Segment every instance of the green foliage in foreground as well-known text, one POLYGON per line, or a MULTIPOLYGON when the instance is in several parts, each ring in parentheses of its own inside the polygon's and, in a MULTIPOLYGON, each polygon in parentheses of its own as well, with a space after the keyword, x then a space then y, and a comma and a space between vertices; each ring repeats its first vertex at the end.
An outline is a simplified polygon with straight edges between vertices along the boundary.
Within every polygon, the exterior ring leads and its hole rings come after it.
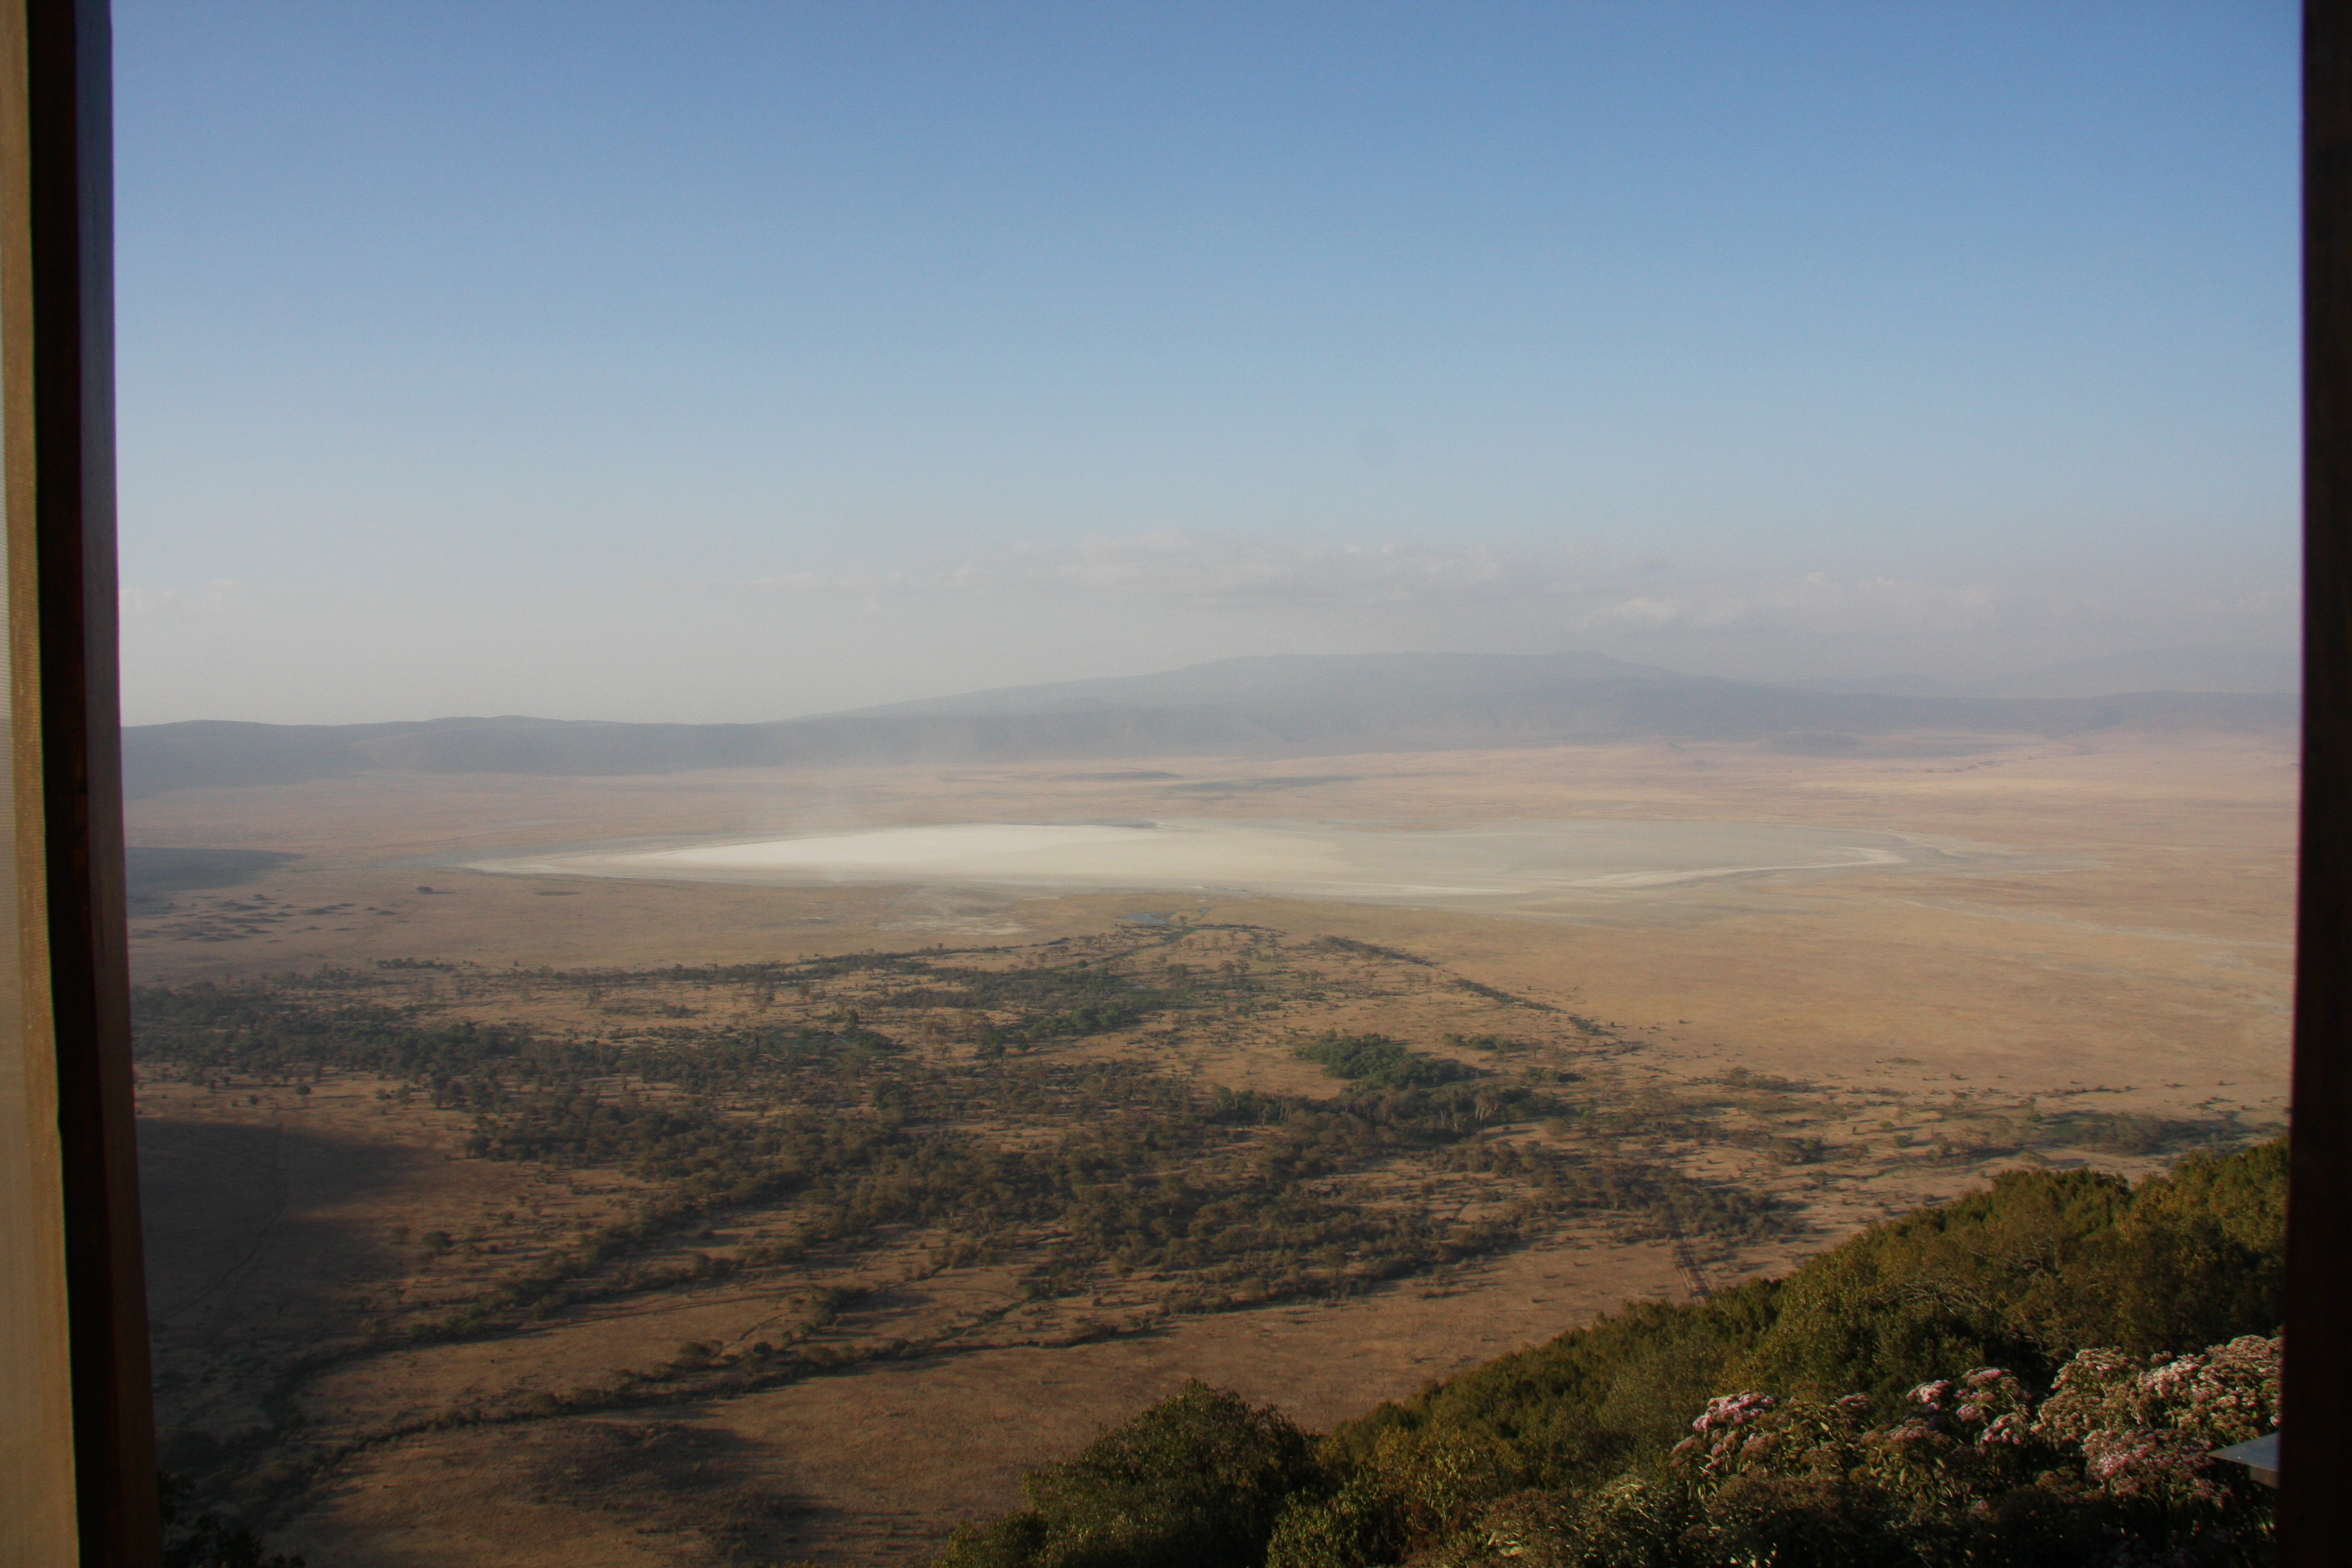
POLYGON ((1669 1453, 1597 1486, 1508 1489, 1509 1463, 1497 1446, 1458 1431, 1385 1433, 1369 1459, 1342 1471, 1336 1494, 1299 1499, 1269 1536, 1267 1568, 1367 1568, 1407 1558, 1419 1568, 1713 1568, 1719 1564, 1772 1564, 1793 1568, 2074 1568, 2079 1563, 2249 1568, 2270 1561, 2273 1500, 2264 1487, 2209 1458, 2212 1449, 2273 1430, 2277 1421, 2279 1341, 2251 1334, 2188 1356, 2139 1360, 2105 1349, 2073 1357, 2041 1400, 2009 1369, 1983 1366, 1916 1386, 1889 1408, 1858 1394, 1833 1400, 1750 1392, 1711 1399, 1669 1453))
POLYGON ((2277 1330, 2283 1312, 2285 1143, 2276 1142, 2223 1158, 2191 1156, 2136 1189, 2103 1172, 2008 1173, 1982 1192, 1878 1226, 1810 1261, 1784 1279, 1742 1285, 1694 1306, 1640 1304, 1537 1348, 1494 1361, 1404 1404, 1385 1405, 1337 1435, 1360 1453, 1386 1428, 1460 1427, 1502 1441, 1536 1485, 1574 1484, 1611 1471, 1680 1438, 1695 1408, 1715 1394, 1750 1386, 1834 1396, 1858 1392, 1883 1401, 1918 1383, 1979 1364, 2005 1364, 2043 1388, 2075 1351, 2108 1344, 2139 1355, 2277 1330))
POLYGON ((1283 1510, 1302 1494, 1318 1491, 1322 1475, 1309 1437, 1284 1416, 1196 1382, 1094 1442, 1073 1459, 1032 1472, 1025 1481, 1030 1509, 958 1533, 943 1563, 961 1568, 1244 1568, 1263 1562, 1265 1543, 1283 1510))
POLYGON ((1280 1416, 1197 1385, 1031 1480, 1032 1509, 961 1533, 941 1568, 1030 1568, 1095 1563, 1229 1563, 1280 1568, 1369 1568, 1404 1562, 1450 1568, 1510 1562, 1523 1568, 1691 1568, 1725 1563, 1804 1565, 2266 1563, 2269 1496, 2204 1455, 2273 1426, 2284 1257, 2285 1148, 2280 1141, 2225 1157, 2194 1156, 2137 1186, 2098 1173, 2009 1173, 1981 1193, 1873 1228, 1777 1281, 1752 1282, 1694 1305, 1640 1304, 1349 1422, 1298 1460, 1280 1416), (1279 1476, 1287 1496, 1270 1515, 1264 1489, 1279 1476))

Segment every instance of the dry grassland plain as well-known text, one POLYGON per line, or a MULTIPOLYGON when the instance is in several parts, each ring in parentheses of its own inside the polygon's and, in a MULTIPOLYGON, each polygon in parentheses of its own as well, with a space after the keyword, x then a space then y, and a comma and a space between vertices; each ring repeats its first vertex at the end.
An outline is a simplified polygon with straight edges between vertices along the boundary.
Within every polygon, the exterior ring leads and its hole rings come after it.
POLYGON ((919 1559, 959 1521, 1015 1504, 1020 1474, 1196 1375, 1324 1426, 1635 1298, 1671 1298, 1790 1263, 1862 1226, 2034 1162, 2147 1171, 2182 1149, 2260 1136, 2284 1121, 2295 770, 2290 737, 2119 733, 1823 759, 1694 743, 1258 761, 1213 758, 590 779, 398 775, 169 794, 131 805, 132 844, 289 855, 234 884, 136 896, 132 962, 142 986, 227 988, 282 1004, 656 1051, 785 1030, 810 1066, 694 1089, 605 1061, 580 1084, 616 1103, 735 1120, 887 1114, 1004 1159, 1043 1157, 1124 1117, 1175 1115, 1165 1174, 1223 1202, 1263 1192, 1309 1235, 1279 1279, 1244 1248, 1093 1249, 1070 1208, 854 1215, 846 1175, 678 1217, 672 1179, 631 1156, 485 1148, 478 1117, 521 1114, 378 1069, 237 1072, 149 1052, 141 1101, 160 1400, 174 1463, 263 1515, 275 1544, 335 1568, 919 1559), (886 882, 794 885, 468 870, 633 847, 953 824, 1176 821, 1434 834, 1503 825, 1686 822, 1863 835, 1935 849, 1895 866, 1591 886, 1569 898, 1467 908, 1213 890, 886 882), (1420 1142, 1282 1154, 1273 1122, 1360 1091, 1297 1051, 1330 1033, 1387 1035, 1436 1068, 1420 1142), (1138 1002, 1081 1016, 1015 1001, 1081 976, 1138 1002), (507 1284, 613 1235, 620 1243, 521 1310, 507 1284))

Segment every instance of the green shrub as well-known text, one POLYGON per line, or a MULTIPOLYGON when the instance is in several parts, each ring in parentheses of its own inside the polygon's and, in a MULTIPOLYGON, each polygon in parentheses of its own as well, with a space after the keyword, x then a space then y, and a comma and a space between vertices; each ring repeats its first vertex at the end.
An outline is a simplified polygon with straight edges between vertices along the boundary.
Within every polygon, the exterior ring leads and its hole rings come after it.
POLYGON ((2208 1462, 2209 1449, 2270 1429, 2276 1417, 2276 1340, 2284 1271, 2284 1146, 2278 1142, 2222 1157, 2193 1156, 2137 1185, 2092 1172, 2007 1173, 1984 1192, 1878 1226, 1807 1262, 1784 1280, 1749 1282, 1689 1306, 1643 1302, 1376 1409, 1323 1439, 1316 1462, 1259 1462, 1254 1476, 1295 1475, 1286 1500, 1251 1489, 1246 1508, 1221 1509, 1202 1478, 1228 1474, 1166 1434, 1246 1419, 1271 1432, 1280 1418, 1197 1386, 1032 1482, 1032 1511, 960 1537, 954 1568, 1259 1562, 1247 1542, 1262 1543, 1267 1568, 1368 1568, 1411 1560, 1419 1568, 1708 1568, 1731 1563, 1818 1568, 2151 1562, 2237 1566, 2267 1561, 2269 1496, 2208 1462), (2201 1342, 2200 1355, 2158 1353, 2201 1342))
POLYGON ((1476 1069, 1451 1060, 1412 1051, 1390 1037, 1375 1034, 1348 1036, 1327 1034, 1297 1050, 1299 1058, 1320 1064, 1331 1076, 1370 1089, 1420 1089, 1433 1088, 1477 1076, 1476 1069))
POLYGON ((2003 1363, 2045 1384, 2066 1357, 2091 1345, 2116 1345, 2136 1355, 2274 1330, 2283 1317, 2284 1144, 2278 1141, 2221 1159, 2195 1154, 2134 1190, 2118 1176, 2086 1171, 2003 1173, 1986 1190, 1877 1227, 1811 1261, 1789 1279, 1772 1324, 1734 1370, 1738 1383, 1832 1394, 1858 1389, 1883 1399, 1955 1365, 2003 1363))
POLYGON ((1265 1561, 1266 1542, 1288 1500, 1318 1489, 1322 1479, 1308 1437, 1280 1414, 1195 1381, 1092 1443, 1074 1459, 1033 1472, 1024 1483, 1031 1508, 985 1526, 960 1531, 940 1563, 949 1568, 1253 1568, 1265 1561))

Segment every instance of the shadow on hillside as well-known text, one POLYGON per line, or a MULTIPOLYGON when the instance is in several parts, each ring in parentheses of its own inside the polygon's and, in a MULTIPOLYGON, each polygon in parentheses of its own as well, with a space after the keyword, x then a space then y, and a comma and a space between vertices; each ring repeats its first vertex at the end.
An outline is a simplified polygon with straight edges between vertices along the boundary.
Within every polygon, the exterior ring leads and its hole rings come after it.
POLYGON ((138 1130, 150 1310, 158 1331, 215 1319, 265 1278, 273 1294, 314 1300, 401 1271, 406 1266, 381 1228, 352 1215, 371 1199, 393 1194, 410 1182, 424 1155, 408 1146, 320 1134, 299 1126, 297 1113, 264 1121, 215 1121, 142 1116, 138 1130))

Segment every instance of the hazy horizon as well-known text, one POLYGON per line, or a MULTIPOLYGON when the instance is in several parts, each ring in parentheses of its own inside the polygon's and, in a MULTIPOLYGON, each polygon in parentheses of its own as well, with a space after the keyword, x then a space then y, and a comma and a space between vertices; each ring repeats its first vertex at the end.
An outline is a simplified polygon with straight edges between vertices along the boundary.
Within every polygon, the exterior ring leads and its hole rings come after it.
MULTIPOLYGON (((2169 691, 2226 695, 2291 695, 2300 691, 2298 662, 2293 653, 2188 648, 2144 650, 2101 658, 2033 667, 1972 682, 1940 682, 1907 672, 1889 672, 1880 678, 1753 682, 1759 685, 1803 690, 1908 697, 2084 698, 2169 691)), ((1145 680, 1265 658, 1348 658, 1349 655, 1255 656, 1243 654, 1168 668, 1108 677, 1082 676, 993 687, 950 686, 905 698, 854 707, 774 713, 760 719, 702 721, 759 724, 931 709, 953 711, 961 700, 1087 686, 1100 680, 1145 680)), ((331 722, 360 724, 412 723, 445 720, 522 718, 651 724, 695 721, 647 717, 616 718, 607 713, 451 713, 386 712, 331 722)), ((1616 659, 1627 669, 1709 679, 1710 673, 1616 659)), ((1363 658, 1453 658, 1455 650, 1396 649, 1363 658)), ((226 715, 205 715, 179 720, 150 721, 148 724, 209 721, 265 722, 226 715)), ((1595 656, 1592 650, 1567 649, 1555 656, 1571 659, 1595 656)), ((1505 655, 1508 658, 1542 658, 1542 655, 1505 655)), ((148 727, 131 720, 125 727, 148 727)))
POLYGON ((118 6, 121 410, 126 717, 328 722, 468 712, 679 721, 753 721, 1267 652, 1592 650, 1688 672, 1765 680, 1921 679, 1961 686, 2032 668, 2171 648, 2275 658, 2293 648, 2296 571, 2295 22, 2287 5, 1889 10, 1864 5, 1088 7, 352 6, 118 6))

